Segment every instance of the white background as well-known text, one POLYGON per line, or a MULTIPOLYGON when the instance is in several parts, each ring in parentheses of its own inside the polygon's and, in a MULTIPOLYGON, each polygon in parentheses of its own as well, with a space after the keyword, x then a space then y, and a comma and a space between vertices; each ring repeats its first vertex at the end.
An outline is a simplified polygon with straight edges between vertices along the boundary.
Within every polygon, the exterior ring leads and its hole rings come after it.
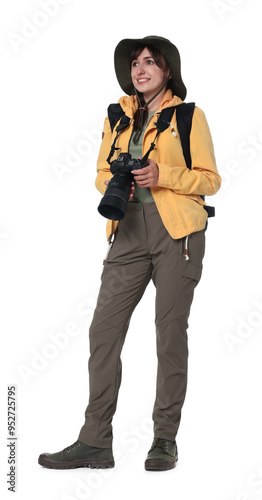
POLYGON ((80 500, 90 498, 164 498, 214 500, 255 500, 262 498, 261 367, 262 292, 261 287, 261 161, 262 139, 261 98, 261 2, 257 0, 192 0, 156 2, 89 2, 82 0, 14 0, 1 3, 1 175, 0 190, 1 416, 0 434, 1 498, 9 498, 7 487, 7 386, 15 384, 17 389, 17 464, 16 499, 80 500), (117 101, 122 94, 114 74, 113 54, 116 44, 123 38, 143 37, 152 34, 165 36, 178 46, 182 60, 182 74, 188 90, 187 101, 195 101, 205 112, 213 137, 218 167, 224 184, 217 195, 206 200, 216 206, 216 219, 210 219, 203 275, 195 294, 189 325, 189 384, 178 435, 179 461, 176 470, 155 474, 144 471, 144 460, 153 438, 151 416, 155 393, 156 367, 154 320, 154 288, 150 285, 134 314, 122 355, 123 378, 114 425, 114 448, 116 468, 106 471, 83 469, 57 471, 41 468, 36 461, 43 451, 55 452, 74 442, 84 421, 84 412, 88 399, 88 330, 99 286, 103 258, 106 251, 105 220, 96 212, 100 197, 94 186, 101 130, 108 104, 117 101), (79 148, 85 138, 86 154, 79 148), (60 177, 56 173, 60 162, 60 177))

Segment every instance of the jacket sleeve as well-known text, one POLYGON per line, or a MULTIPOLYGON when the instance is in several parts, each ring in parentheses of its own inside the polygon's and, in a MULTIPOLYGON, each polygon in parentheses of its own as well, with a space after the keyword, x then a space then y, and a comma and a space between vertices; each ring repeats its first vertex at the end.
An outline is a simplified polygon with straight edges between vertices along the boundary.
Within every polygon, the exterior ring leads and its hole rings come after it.
POLYGON ((190 138, 190 147, 192 162, 192 169, 190 170, 185 166, 169 165, 158 163, 159 171, 159 175, 158 186, 171 189, 178 194, 213 195, 218 191, 221 185, 221 178, 217 170, 212 139, 207 121, 204 113, 200 108, 196 107, 193 116, 190 138))
POLYGON ((104 193, 107 187, 104 183, 105 180, 111 180, 112 174, 110 170, 110 166, 106 160, 108 156, 110 151, 112 138, 112 134, 110 125, 108 117, 106 117, 104 124, 102 144, 101 145, 98 157, 97 166, 97 175, 95 183, 96 187, 102 195, 104 193))

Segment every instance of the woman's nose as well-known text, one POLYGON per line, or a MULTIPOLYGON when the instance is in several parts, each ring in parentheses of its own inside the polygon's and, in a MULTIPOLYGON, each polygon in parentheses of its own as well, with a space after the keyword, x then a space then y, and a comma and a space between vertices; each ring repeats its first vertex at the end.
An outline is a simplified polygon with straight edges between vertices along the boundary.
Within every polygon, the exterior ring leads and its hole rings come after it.
POLYGON ((142 67, 141 65, 137 67, 137 74, 139 75, 140 74, 144 74, 145 71, 144 70, 143 65, 142 67))

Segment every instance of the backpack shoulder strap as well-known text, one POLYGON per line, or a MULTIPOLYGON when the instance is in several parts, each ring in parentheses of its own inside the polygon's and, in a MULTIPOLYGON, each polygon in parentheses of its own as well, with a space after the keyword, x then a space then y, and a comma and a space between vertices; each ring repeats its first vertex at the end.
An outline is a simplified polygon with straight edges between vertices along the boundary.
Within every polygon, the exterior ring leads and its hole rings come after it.
POLYGON ((110 124, 111 129, 112 133, 115 127, 115 126, 120 119, 120 122, 116 129, 116 135, 113 142, 111 146, 111 148, 107 161, 110 165, 110 161, 114 153, 118 148, 115 147, 116 141, 120 132, 125 129, 129 125, 130 121, 130 118, 126 116, 122 108, 119 103, 115 103, 117 104, 110 104, 108 108, 108 116, 110 124))
POLYGON ((141 166, 146 166, 147 164, 147 160, 151 152, 155 147, 155 143, 158 136, 158 135, 169 127, 171 119, 175 109, 175 107, 169 107, 171 108, 166 108, 160 112, 157 122, 155 123, 157 130, 157 132, 155 137, 149 149, 145 155, 143 157, 141 161, 141 166))
POLYGON ((195 107, 195 103, 182 103, 176 107, 176 114, 177 126, 180 137, 182 147, 185 160, 188 168, 191 169, 192 164, 190 150, 190 135, 192 124, 192 120, 195 107))
POLYGON ((173 115, 176 109, 177 126, 180 137, 183 152, 187 167, 191 169, 190 141, 190 135, 193 115, 195 107, 195 103, 182 103, 179 105, 167 108, 162 111, 157 122, 157 128, 159 132, 163 132, 169 125, 171 121, 173 115))
POLYGON ((119 132, 121 131, 128 126, 130 122, 130 118, 126 116, 120 104, 118 103, 114 103, 109 105, 108 110, 108 116, 110 124, 111 129, 112 133, 115 127, 115 126, 120 119, 121 119, 120 123, 115 131, 119 132))
POLYGON ((108 116, 110 124, 111 130, 113 133, 113 130, 116 124, 124 114, 124 112, 120 104, 118 103, 113 103, 108 106, 108 116))
MULTIPOLYGON (((183 153, 187 166, 191 171, 192 163, 190 151, 190 131, 191 133, 193 115, 195 107, 195 102, 189 103, 182 103, 175 107, 176 113, 177 126, 180 137, 183 153)), ((215 208, 211 206, 204 205, 204 209, 207 211, 208 217, 215 217, 215 208)), ((205 196, 201 196, 203 200, 205 200, 205 196)), ((171 122, 172 113, 169 120, 171 122)), ((175 109, 173 108, 166 108, 169 109, 175 109)))
POLYGON ((157 123, 156 122, 157 129, 159 132, 163 132, 169 126, 173 115, 176 108, 176 106, 172 106, 174 107, 169 107, 162 110, 159 116, 157 123))

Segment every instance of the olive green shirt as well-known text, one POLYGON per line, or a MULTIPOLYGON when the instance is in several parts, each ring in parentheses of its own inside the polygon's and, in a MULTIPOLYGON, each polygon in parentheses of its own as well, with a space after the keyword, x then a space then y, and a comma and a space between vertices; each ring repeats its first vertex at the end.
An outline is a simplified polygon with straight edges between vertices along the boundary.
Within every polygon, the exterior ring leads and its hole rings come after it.
MULTIPOLYGON (((142 133, 139 139, 138 144, 134 144, 133 139, 133 135, 132 135, 129 146, 129 153, 131 154, 132 158, 135 158, 142 157, 142 148, 144 133, 147 127, 150 120, 154 114, 156 112, 152 111, 148 113, 148 118, 143 127, 142 132, 142 133)), ((138 186, 135 183, 135 189, 133 201, 136 202, 145 203, 150 202, 154 202, 153 196, 152 196, 150 188, 146 187, 143 188, 138 186)))

